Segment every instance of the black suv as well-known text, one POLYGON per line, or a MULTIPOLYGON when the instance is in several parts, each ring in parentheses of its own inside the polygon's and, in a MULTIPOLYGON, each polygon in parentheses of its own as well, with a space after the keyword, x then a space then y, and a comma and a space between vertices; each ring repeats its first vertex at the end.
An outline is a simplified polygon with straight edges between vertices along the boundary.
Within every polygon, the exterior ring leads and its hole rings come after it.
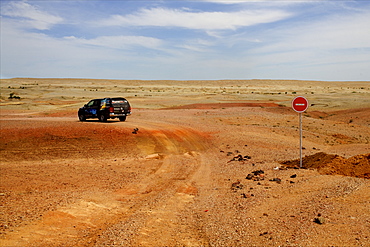
POLYGON ((78 110, 78 116, 80 121, 84 121, 89 118, 98 118, 101 122, 105 122, 111 118, 119 118, 120 121, 125 121, 127 116, 131 114, 131 107, 129 103, 126 99, 121 97, 115 98, 94 99, 90 101, 78 110))

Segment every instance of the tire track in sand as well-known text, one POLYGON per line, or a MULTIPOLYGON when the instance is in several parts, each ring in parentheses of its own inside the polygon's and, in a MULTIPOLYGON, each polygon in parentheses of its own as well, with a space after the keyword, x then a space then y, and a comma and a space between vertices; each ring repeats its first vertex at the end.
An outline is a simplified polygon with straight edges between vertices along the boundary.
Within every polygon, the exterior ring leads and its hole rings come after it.
POLYGON ((24 246, 97 246, 115 244, 130 246, 147 245, 145 246, 173 245, 179 241, 184 241, 178 244, 195 246, 207 244, 205 239, 197 233, 193 226, 182 222, 185 207, 192 203, 197 193, 195 174, 198 174, 203 165, 199 151, 204 150, 208 144, 203 140, 203 136, 198 136, 196 131, 167 124, 154 124, 146 123, 140 127, 142 136, 138 137, 137 146, 141 145, 142 158, 130 158, 124 163, 128 166, 135 166, 139 163, 146 163, 151 171, 142 172, 147 176, 141 176, 116 191, 93 191, 83 195, 77 201, 44 214, 41 219, 22 227, 18 227, 14 232, 7 234, 6 239, 1 239, 1 245, 24 246), (151 147, 146 148, 145 143, 151 147))

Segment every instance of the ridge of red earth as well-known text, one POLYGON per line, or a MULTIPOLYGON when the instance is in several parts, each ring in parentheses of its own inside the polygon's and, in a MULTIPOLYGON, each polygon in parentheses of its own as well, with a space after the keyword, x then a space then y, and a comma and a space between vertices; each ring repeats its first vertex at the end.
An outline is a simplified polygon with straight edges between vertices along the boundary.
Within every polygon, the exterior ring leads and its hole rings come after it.
MULTIPOLYGON (((370 153, 366 154, 361 154, 350 157, 348 159, 338 155, 323 153, 325 152, 320 152, 315 154, 303 157, 302 161, 303 165, 303 168, 310 169, 317 169, 320 174, 331 175, 341 175, 362 178, 370 179, 370 153)), ((296 160, 291 160, 280 162, 283 165, 289 168, 298 168, 300 164, 300 159, 294 159, 296 160)))
POLYGON ((274 103, 266 103, 260 102, 262 103, 206 103, 200 104, 200 103, 184 105, 171 107, 165 108, 161 108, 164 109, 217 109, 235 107, 280 107, 278 104, 274 103))

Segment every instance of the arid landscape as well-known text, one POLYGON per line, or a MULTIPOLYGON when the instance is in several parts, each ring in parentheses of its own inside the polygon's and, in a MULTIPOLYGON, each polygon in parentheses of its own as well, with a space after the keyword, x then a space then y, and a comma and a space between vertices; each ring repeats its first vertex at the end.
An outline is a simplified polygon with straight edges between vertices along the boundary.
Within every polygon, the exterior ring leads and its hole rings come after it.
POLYGON ((17 78, 1 80, 0 125, 1 129, 0 158, 0 246, 370 246, 370 82, 337 82, 273 80, 171 81, 134 81, 114 80, 17 78), (77 110, 91 99, 116 96, 124 97, 131 103, 132 113, 124 123, 114 119, 104 123, 92 119, 81 123, 77 116, 77 110), (298 95, 308 98, 310 107, 303 115, 303 167, 299 169, 299 114, 292 110, 291 101, 298 95))

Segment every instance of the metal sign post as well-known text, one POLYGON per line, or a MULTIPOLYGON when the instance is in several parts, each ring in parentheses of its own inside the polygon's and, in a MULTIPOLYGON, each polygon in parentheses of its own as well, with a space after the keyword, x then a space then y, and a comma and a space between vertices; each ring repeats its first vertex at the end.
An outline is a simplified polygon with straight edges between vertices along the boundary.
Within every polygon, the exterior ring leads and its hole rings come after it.
POLYGON ((300 124, 299 122, 300 136, 300 168, 302 168, 302 113, 299 113, 299 120, 300 124))
POLYGON ((299 96, 292 100, 292 107, 295 111, 299 113, 299 120, 300 138, 300 167, 301 169, 303 165, 302 164, 302 113, 307 110, 308 106, 308 100, 305 98, 301 96, 299 96))

